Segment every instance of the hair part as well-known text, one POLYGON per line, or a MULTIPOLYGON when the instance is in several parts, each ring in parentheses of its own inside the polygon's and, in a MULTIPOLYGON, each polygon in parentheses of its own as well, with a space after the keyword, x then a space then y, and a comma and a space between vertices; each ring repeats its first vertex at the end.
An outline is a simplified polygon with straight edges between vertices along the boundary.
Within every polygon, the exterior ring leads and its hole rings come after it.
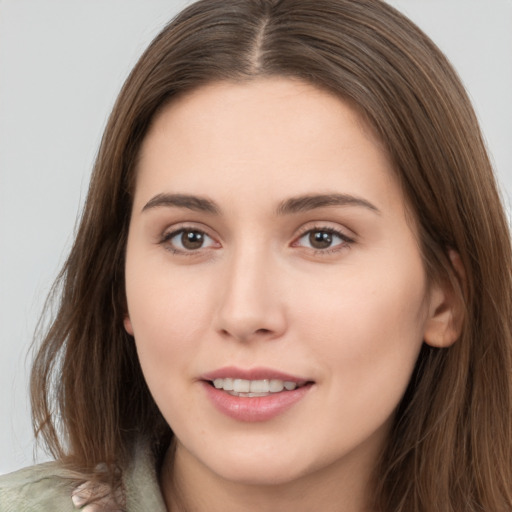
POLYGON ((398 410, 392 435, 375 472, 375 504, 382 512, 509 510, 512 506, 511 438, 512 398, 511 380, 512 262, 508 228, 486 149, 470 101, 453 68, 432 41, 403 15, 380 0, 202 0, 185 9, 156 37, 128 77, 109 119, 95 165, 87 199, 73 248, 57 281, 55 295, 60 297, 57 313, 42 342, 33 367, 31 386, 34 426, 54 456, 90 473, 100 461, 113 467, 127 463, 137 437, 149 438, 159 455, 173 436, 151 397, 140 368, 133 340, 122 327, 127 305, 124 288, 124 260, 139 149, 155 113, 173 99, 213 81, 247 81, 258 77, 279 76, 298 79, 330 91, 356 106, 375 131, 390 156, 419 231, 421 249, 428 278, 450 282, 465 304, 466 318, 460 339, 448 350, 423 346, 412 379, 398 410), (463 285, 451 262, 448 250, 458 251, 466 275, 463 285))

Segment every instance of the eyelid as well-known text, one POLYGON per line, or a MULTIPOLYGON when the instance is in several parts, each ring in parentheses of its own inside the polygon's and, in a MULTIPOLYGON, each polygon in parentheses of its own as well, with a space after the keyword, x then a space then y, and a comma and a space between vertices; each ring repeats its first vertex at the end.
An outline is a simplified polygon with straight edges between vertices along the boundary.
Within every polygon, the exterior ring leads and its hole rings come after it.
POLYGON ((209 250, 220 248, 221 245, 217 238, 212 234, 208 228, 200 226, 194 223, 185 222, 183 223, 175 224, 167 227, 159 237, 157 243, 163 246, 174 254, 188 256, 196 256, 209 250), (183 249, 172 246, 170 242, 174 237, 185 231, 190 231, 200 233, 204 235, 213 241, 213 244, 195 249, 183 249))
POLYGON ((349 231, 347 228, 343 229, 338 225, 335 227, 331 224, 327 222, 316 222, 314 223, 301 226, 298 233, 291 244, 292 247, 302 247, 307 250, 314 251, 315 254, 319 254, 326 255, 334 253, 347 248, 356 243, 356 238, 355 234, 348 235, 345 231, 349 231), (340 238, 342 242, 327 248, 321 249, 299 245, 299 241, 308 234, 317 231, 330 233, 340 238))
MULTIPOLYGON (((174 254, 188 256, 196 256, 210 250, 221 248, 222 244, 219 241, 219 237, 212 234, 210 229, 201 223, 189 222, 183 222, 168 226, 159 236, 157 243, 163 246, 174 254), (183 249, 173 246, 170 242, 173 238, 185 231, 192 231, 201 233, 210 239, 213 243, 205 247, 200 247, 196 249, 183 249)), ((356 237, 352 231, 337 224, 333 227, 333 223, 327 222, 316 221, 314 222, 305 224, 299 228, 290 245, 292 247, 298 247, 316 253, 324 255, 337 252, 347 248, 356 242, 356 237), (340 238, 341 242, 329 247, 321 249, 317 248, 304 246, 299 243, 302 238, 309 233, 314 231, 327 232, 332 234, 340 238)))

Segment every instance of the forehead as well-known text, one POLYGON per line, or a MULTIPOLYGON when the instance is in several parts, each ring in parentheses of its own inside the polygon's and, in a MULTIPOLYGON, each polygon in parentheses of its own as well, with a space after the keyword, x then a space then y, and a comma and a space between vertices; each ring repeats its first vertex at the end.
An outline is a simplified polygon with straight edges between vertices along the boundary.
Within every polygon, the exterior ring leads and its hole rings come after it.
POLYGON ((270 136, 274 134, 280 136, 280 142, 285 142, 283 135, 289 138, 299 135, 311 137, 315 135, 326 136, 326 131, 336 129, 339 120, 354 124, 373 144, 380 145, 380 141, 373 128, 363 117, 353 103, 324 88, 320 88, 304 81, 295 78, 275 77, 261 77, 241 82, 218 81, 191 90, 173 99, 157 112, 145 138, 156 136, 157 132, 178 127, 181 131, 194 128, 196 136, 206 135, 210 138, 215 134, 222 136, 227 127, 239 127, 244 129, 238 134, 255 136, 263 123, 266 129, 264 135, 270 136), (277 120, 288 124, 288 131, 283 134, 281 125, 276 124, 277 120), (307 121, 308 132, 303 131, 307 121))
POLYGON ((156 116, 143 142, 139 158, 136 198, 163 192, 162 187, 190 193, 205 194, 205 187, 217 187, 221 182, 227 191, 242 193, 243 187, 250 187, 253 196, 260 192, 266 197, 278 200, 278 194, 301 195, 312 189, 323 191, 333 185, 350 189, 342 192, 374 195, 383 184, 394 191, 390 200, 401 200, 401 192, 397 190, 393 167, 387 154, 369 126, 355 108, 331 93, 298 80, 279 78, 264 78, 241 83, 221 82, 206 85, 182 96, 164 107, 156 116))

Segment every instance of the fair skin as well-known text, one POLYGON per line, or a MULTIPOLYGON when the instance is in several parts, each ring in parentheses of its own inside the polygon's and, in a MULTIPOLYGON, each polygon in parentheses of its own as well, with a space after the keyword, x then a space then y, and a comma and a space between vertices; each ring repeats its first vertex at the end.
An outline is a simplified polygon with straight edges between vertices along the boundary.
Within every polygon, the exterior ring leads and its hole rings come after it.
POLYGON ((194 91, 167 105, 154 120, 141 149, 126 257, 127 331, 134 336, 141 366, 153 397, 176 436, 176 448, 166 456, 160 482, 169 511, 331 511, 360 512, 368 509, 372 471, 389 433, 393 415, 407 385, 423 341, 443 347, 455 341, 449 292, 427 281, 414 225, 387 155, 353 108, 333 95, 296 80, 269 77, 241 84, 214 83, 194 91), (257 380, 292 381, 297 390, 267 391, 259 397, 229 394, 228 377, 241 378, 240 385, 257 380), (211 384, 215 377, 220 378, 218 390, 211 384))

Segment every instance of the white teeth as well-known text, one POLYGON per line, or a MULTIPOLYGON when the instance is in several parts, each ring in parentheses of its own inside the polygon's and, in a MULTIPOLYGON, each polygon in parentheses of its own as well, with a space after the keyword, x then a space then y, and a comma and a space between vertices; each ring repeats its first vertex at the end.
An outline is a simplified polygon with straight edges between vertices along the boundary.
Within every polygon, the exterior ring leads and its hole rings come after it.
POLYGON ((269 381, 267 380, 253 380, 255 381, 250 381, 250 392, 253 393, 268 393, 270 390, 269 381))
POLYGON ((284 388, 284 382, 280 380, 276 379, 272 379, 269 384, 269 388, 271 392, 281 392, 284 388))
POLYGON ((250 391, 250 385, 251 381, 246 380, 242 379, 234 379, 233 382, 233 391, 237 392, 238 393, 242 393, 240 392, 246 393, 250 391))
POLYGON ((264 396, 270 393, 276 393, 281 392, 285 389, 291 391, 298 387, 297 382, 287 381, 276 379, 251 380, 227 378, 216 378, 213 382, 214 387, 226 391, 232 391, 234 395, 240 393, 249 394, 245 396, 264 396))
POLYGON ((230 391, 234 389, 233 384, 233 379, 229 378, 223 379, 224 381, 223 385, 223 389, 227 391, 230 391))

